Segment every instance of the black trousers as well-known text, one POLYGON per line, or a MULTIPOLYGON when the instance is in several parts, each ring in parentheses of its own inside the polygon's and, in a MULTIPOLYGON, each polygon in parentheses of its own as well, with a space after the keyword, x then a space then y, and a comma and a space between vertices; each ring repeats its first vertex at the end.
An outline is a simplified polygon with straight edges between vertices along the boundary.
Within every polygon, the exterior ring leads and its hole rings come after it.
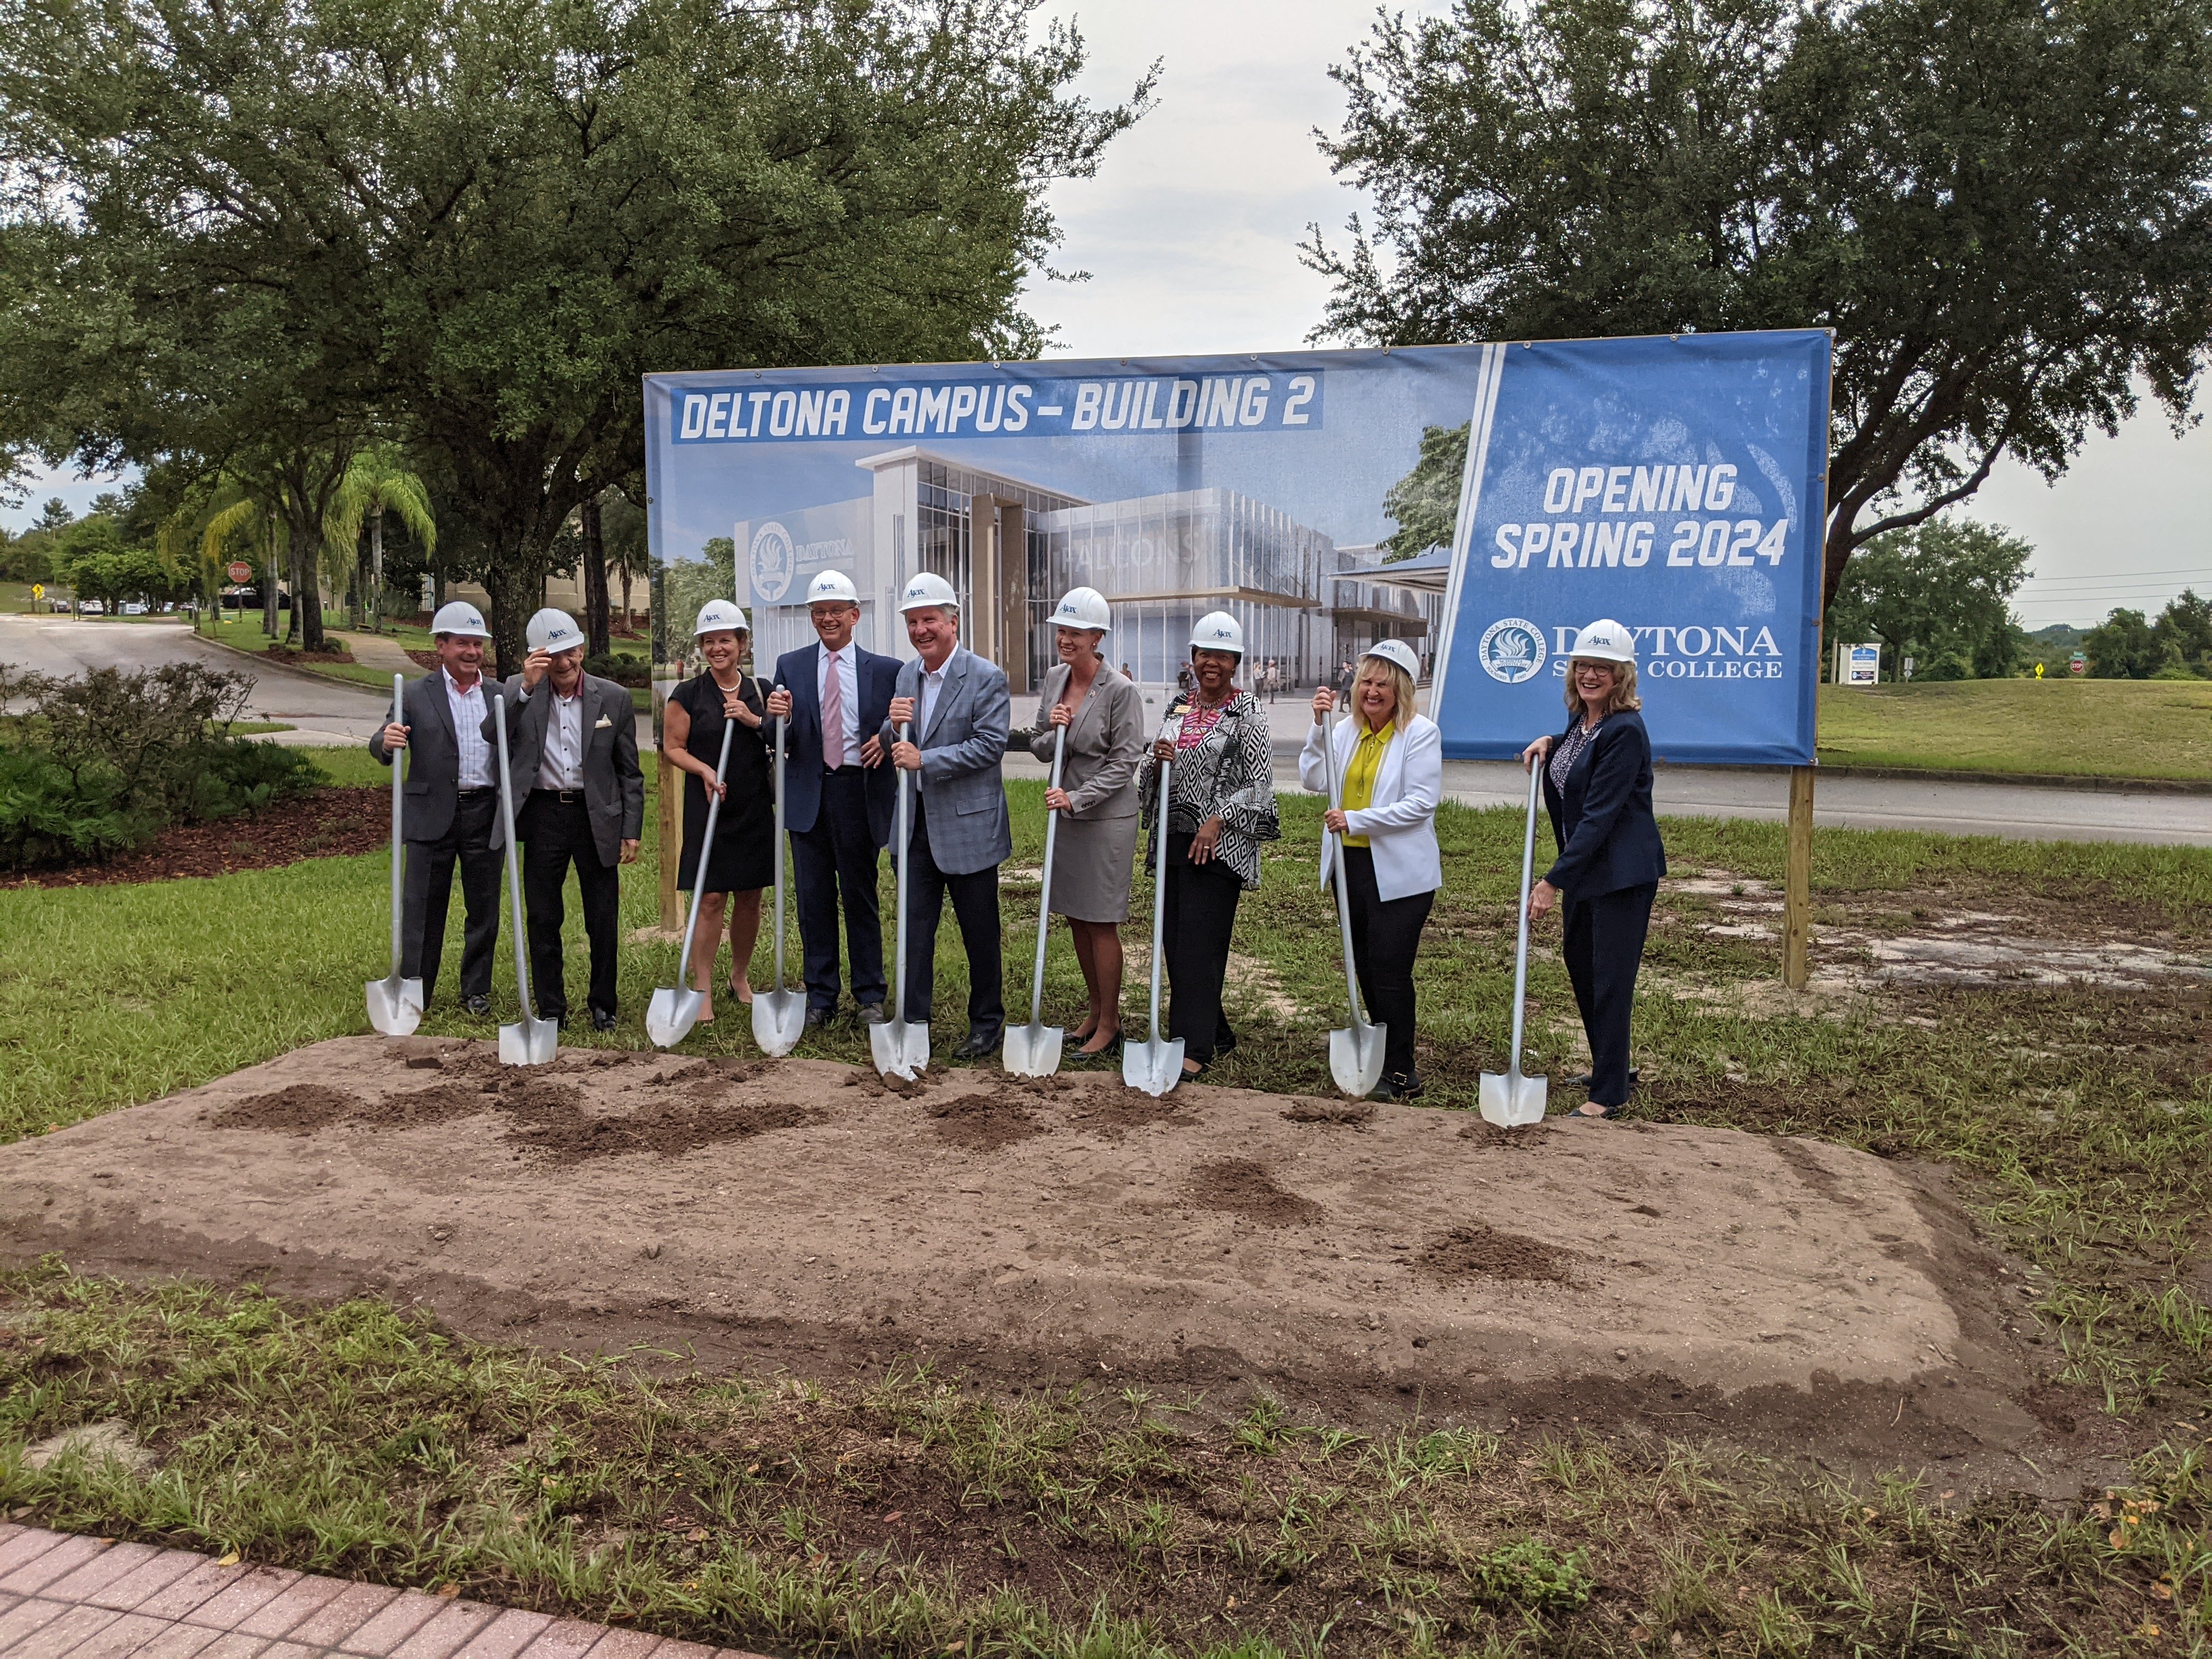
POLYGON ((555 791, 532 790, 518 820, 532 992, 540 1018, 553 1018, 568 1012, 563 968, 564 883, 572 860, 576 870, 590 953, 589 1007, 612 1016, 617 1011, 619 867, 602 864, 586 805, 580 790, 565 805, 555 791))
POLYGON ((1409 1077, 1414 1073, 1416 998, 1413 968, 1420 938, 1433 902, 1433 890, 1384 901, 1379 896, 1371 849, 1349 847, 1343 849, 1353 955, 1360 989, 1370 1020, 1384 1025, 1385 1073, 1391 1077, 1409 1077))
POLYGON ((1242 878, 1218 860, 1194 866, 1188 858, 1193 836, 1184 833, 1170 833, 1167 850, 1163 951, 1164 964, 1172 991, 1167 1035, 1183 1040, 1185 1058, 1204 1063, 1237 1041, 1222 1009, 1226 969, 1237 904, 1243 890, 1242 878))
POLYGON ((999 867, 951 875, 938 869, 929 848, 925 813, 917 791, 912 824, 912 864, 908 896, 909 939, 903 1018, 927 1024, 933 1012, 935 943, 945 896, 950 896, 969 967, 968 1021, 970 1036, 995 1036, 1005 1023, 1002 984, 1002 930, 998 895, 999 867))
POLYGON ((403 975, 422 980, 426 1006, 431 997, 439 971, 455 864, 459 864, 465 920, 465 940, 460 969, 461 995, 465 998, 489 994, 498 924, 502 854, 489 844, 499 803, 495 788, 460 793, 447 836, 435 841, 407 842, 403 890, 403 975))
POLYGON ((1657 885, 1650 882, 1581 901, 1563 894, 1564 955, 1592 1056, 1590 1101, 1600 1105, 1625 1104, 1629 1094, 1631 1017, 1634 988, 1657 885))
POLYGON ((810 830, 791 834, 793 865, 808 1007, 826 1014, 834 1012, 840 995, 839 924, 841 895, 852 988, 856 1002, 864 1005, 883 1001, 886 990, 878 894, 878 850, 870 833, 861 769, 850 766, 823 775, 818 817, 810 830))

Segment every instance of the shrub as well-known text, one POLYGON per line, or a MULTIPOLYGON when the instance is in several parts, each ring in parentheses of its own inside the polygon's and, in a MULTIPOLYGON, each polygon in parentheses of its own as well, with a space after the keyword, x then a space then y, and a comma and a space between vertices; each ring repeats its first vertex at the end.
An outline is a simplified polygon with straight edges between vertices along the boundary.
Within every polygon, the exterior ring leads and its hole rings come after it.
POLYGON ((626 687, 642 687, 650 684, 651 674, 650 665, 646 658, 630 653, 609 652, 592 654, 587 657, 585 665, 586 673, 613 681, 626 687))
POLYGON ((47 864, 95 861, 135 848, 150 835, 155 825, 119 805, 112 790, 96 781, 83 781, 42 755, 0 748, 0 868, 23 869, 47 864))
POLYGON ((225 736, 210 739, 204 748, 203 769, 198 773, 191 818, 214 818, 258 810, 273 803, 303 798, 328 777, 307 753, 266 742, 225 736))
POLYGON ((1587 1604, 1595 1587, 1589 1573, 1587 1553, 1579 1549, 1563 1558, 1540 1539, 1529 1536, 1475 1558, 1469 1569, 1477 1599, 1491 1606, 1511 1606, 1559 1611, 1575 1611, 1587 1604))

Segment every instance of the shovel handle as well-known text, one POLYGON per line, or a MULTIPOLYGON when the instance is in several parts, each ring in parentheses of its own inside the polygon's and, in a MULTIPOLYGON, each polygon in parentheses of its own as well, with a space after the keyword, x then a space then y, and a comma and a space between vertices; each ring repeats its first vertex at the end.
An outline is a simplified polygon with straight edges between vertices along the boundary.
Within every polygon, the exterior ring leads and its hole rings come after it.
MULTIPOLYGON (((392 757, 392 975, 395 979, 400 975, 403 964, 403 850, 404 787, 402 757, 392 757)), ((393 724, 404 724, 404 676, 396 672, 393 677, 393 724)))
MULTIPOLYGON (((1357 981, 1349 912, 1343 836, 1324 829, 1324 836, 1329 845, 1333 866, 1344 965, 1352 1023, 1355 1030, 1366 1025, 1357 981)), ((1340 784, 1334 750, 1335 721, 1330 720, 1323 734, 1329 803, 1332 810, 1341 810, 1340 784)))
MULTIPOLYGON (((1157 1046, 1160 1039, 1159 1012, 1164 918, 1164 895, 1169 842, 1169 811, 1171 795, 1172 763, 1164 761, 1160 763, 1158 812, 1156 836, 1156 868, 1154 921, 1150 978, 1150 1042, 1157 1046)), ((1166 720, 1162 728, 1162 739, 1171 742, 1179 737, 1182 725, 1179 715, 1166 720)))
POLYGON ((533 1022, 538 1018, 529 980, 525 916, 517 848, 504 694, 495 690, 491 692, 490 703, 495 731, 506 870, 511 900, 513 951, 524 1019, 533 1022))
MULTIPOLYGON (((691 971, 690 960, 705 884, 704 879, 712 849, 721 801, 720 787, 711 795, 696 869, 692 898, 681 948, 678 981, 679 987, 688 989, 691 971)), ((726 720, 714 780, 719 787, 724 781, 736 722, 726 720)))
MULTIPOLYGON (((897 844, 895 888, 896 930, 895 1018, 902 1028, 905 1019, 905 996, 907 975, 907 905, 908 865, 910 859, 910 792, 913 773, 901 768, 899 775, 896 836, 897 844)), ((911 722, 900 722, 896 741, 907 743, 911 722)))
MULTIPOLYGON (((1033 969, 1032 1026, 1040 1024, 1049 913, 1048 907, 1059 813, 1047 809, 1045 844, 1042 867, 1037 943, 1033 969)), ((1057 727, 1048 789, 1058 789, 1060 784, 1067 727, 1057 727)))
POLYGON ((784 909, 786 796, 786 742, 788 716, 778 718, 774 782, 775 848, 775 854, 774 899, 775 908, 774 939, 775 958, 775 992, 780 998, 785 990, 785 915, 784 909))
POLYGON ((1540 757, 1531 764, 1524 836, 1510 1045, 1510 1075, 1519 1077, 1522 1047, 1529 939, 1528 902, 1532 885, 1534 844, 1543 761, 1540 757))

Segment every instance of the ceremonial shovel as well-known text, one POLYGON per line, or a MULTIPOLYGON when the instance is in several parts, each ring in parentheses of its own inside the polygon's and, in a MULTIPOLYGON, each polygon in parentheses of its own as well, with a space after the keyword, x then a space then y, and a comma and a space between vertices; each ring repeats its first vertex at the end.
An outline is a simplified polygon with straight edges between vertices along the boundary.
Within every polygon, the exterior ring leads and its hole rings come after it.
MULTIPOLYGON (((1156 883, 1150 990, 1150 1036, 1145 1042, 1123 1042, 1123 1072, 1125 1084, 1158 1098, 1182 1081, 1185 1045, 1182 1039, 1161 1040, 1159 1016, 1164 914, 1164 881, 1168 854, 1168 816, 1171 789, 1172 764, 1163 761, 1160 770, 1159 813, 1157 831, 1156 883)), ((1168 720, 1161 736, 1173 744, 1182 726, 1180 717, 1168 720)))
MULTIPOLYGON (((365 988, 368 1018, 373 1028, 391 1037, 410 1035, 417 1028, 423 1011, 424 995, 419 977, 402 977, 403 848, 403 797, 402 757, 392 757, 392 971, 386 979, 367 982, 365 988)), ((393 724, 404 724, 404 676, 394 674, 393 724)))
POLYGON ((805 1006, 803 994, 785 988, 785 908, 784 904, 786 736, 788 719, 778 720, 775 781, 775 852, 774 945, 775 959, 775 988, 771 992, 756 989, 752 1006, 752 1025, 756 1043, 771 1058, 790 1054, 804 1033, 805 1006))
POLYGON ((544 1065, 555 1060, 560 1029, 555 1020, 537 1018, 528 971, 528 952, 517 844, 503 696, 495 690, 489 695, 497 743, 500 797, 505 836, 506 872, 510 895, 513 921, 513 946, 522 1014, 520 1023, 498 1028, 499 1061, 507 1065, 544 1065))
MULTIPOLYGON (((1351 1028, 1331 1030, 1328 1043, 1331 1077, 1343 1093, 1351 1097, 1362 1098, 1378 1086, 1383 1066, 1385 1027, 1367 1022, 1361 1003, 1353 956, 1343 836, 1329 835, 1351 1020, 1351 1028)), ((1340 784, 1337 769, 1333 721, 1323 734, 1330 806, 1334 811, 1341 809, 1340 784)))
MULTIPOLYGON (((1042 1026, 1041 1018, 1051 887, 1057 824, 1061 814, 1048 810, 1040 891, 1040 915, 1033 981, 1032 1018, 1027 1025, 1006 1030, 1003 1066, 1012 1076, 1046 1077, 1057 1072, 1061 1058, 1065 1028, 1042 1026)), ((1058 727, 1048 789, 1060 787, 1067 727, 1058 727)))
MULTIPOLYGON (((645 1024, 650 1040, 660 1048, 669 1048, 682 1041, 694 1029, 706 994, 690 987, 690 957, 722 796, 719 790, 711 795, 697 864, 690 907, 682 943, 678 988, 656 988, 649 1001, 645 1024)), ((726 720, 715 775, 718 786, 723 782, 736 721, 726 720)))
POLYGON ((1480 1109, 1485 1120, 1499 1127, 1522 1127, 1542 1121, 1547 1112, 1548 1078, 1522 1076, 1521 1069, 1529 934, 1528 908, 1533 873, 1533 856, 1542 759, 1531 765, 1520 895, 1520 913, 1512 1017, 1510 1069, 1507 1074, 1481 1073, 1479 1086, 1480 1109))
MULTIPOLYGON (((914 773, 900 769, 895 832, 898 853, 896 872, 896 949, 895 996, 892 1018, 869 1025, 872 1054, 880 1074, 896 1074, 909 1081, 927 1064, 930 1042, 927 1024, 908 1024, 905 1017, 908 951, 908 867, 911 854, 910 799, 914 773)), ((898 729, 898 743, 907 742, 909 725, 902 722, 898 729)))

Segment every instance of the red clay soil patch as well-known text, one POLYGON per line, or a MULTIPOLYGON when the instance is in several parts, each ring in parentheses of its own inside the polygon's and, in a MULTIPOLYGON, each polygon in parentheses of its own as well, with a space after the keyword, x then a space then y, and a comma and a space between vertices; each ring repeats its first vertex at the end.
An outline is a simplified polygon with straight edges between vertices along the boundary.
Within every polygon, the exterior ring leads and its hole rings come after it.
POLYGON ((1459 1139, 1470 1141, 1485 1149, 1510 1151, 1528 1151, 1541 1147, 1554 1133, 1544 1125, 1531 1125, 1510 1129, 1499 1127, 1480 1118, 1470 1118, 1458 1131, 1459 1139))
MULTIPOLYGON (((1446 1282, 1474 1279, 1571 1284, 1573 1253, 1518 1235, 1499 1231, 1480 1223, 1455 1227, 1429 1241, 1417 1259, 1421 1267, 1434 1278, 1446 1282)), ((1639 1213, 1656 1214, 1649 1206, 1640 1206, 1639 1213)))
POLYGON ((280 645, 268 647, 261 654, 272 660, 289 665, 322 665, 354 664, 356 659, 350 651, 342 647, 328 647, 322 650, 308 651, 280 645))
POLYGON ((143 850, 98 865, 18 872, 0 878, 0 887, 68 887, 149 882, 181 878, 201 878, 284 866, 312 857, 349 856, 389 848, 391 829, 389 790, 381 787, 323 787, 301 799, 276 804, 249 815, 168 827, 143 850))
POLYGON ((1371 1123, 1376 1115, 1376 1104, 1371 1101, 1297 1096, 1280 1115, 1291 1122, 1334 1125, 1359 1128, 1371 1123))
POLYGON ((1320 1206, 1278 1185, 1266 1166, 1252 1159, 1231 1158, 1203 1163, 1194 1170, 1190 1188, 1194 1201, 1206 1208, 1231 1213, 1266 1226, 1286 1226, 1312 1221, 1320 1215, 1320 1206))

